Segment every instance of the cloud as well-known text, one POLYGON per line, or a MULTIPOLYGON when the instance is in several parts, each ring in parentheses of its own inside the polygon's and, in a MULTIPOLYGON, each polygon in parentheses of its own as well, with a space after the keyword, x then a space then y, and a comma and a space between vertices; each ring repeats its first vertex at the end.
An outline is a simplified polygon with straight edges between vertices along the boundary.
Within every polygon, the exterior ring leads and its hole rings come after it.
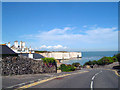
POLYGON ((93 47, 100 48, 104 47, 108 48, 112 48, 117 47, 118 41, 118 32, 116 27, 110 27, 108 28, 95 26, 94 28, 89 28, 88 26, 86 30, 79 30, 75 28, 71 27, 64 27, 63 29, 59 28, 57 28, 47 31, 42 31, 37 34, 31 35, 24 35, 23 37, 27 39, 34 39, 32 40, 36 41, 36 46, 37 44, 41 45, 42 44, 41 48, 53 49, 60 48, 58 49, 62 48, 66 48, 62 46, 66 46, 72 48, 89 48, 93 47), (58 46, 53 46, 56 44, 56 45, 58 46), (57 45, 57 44, 59 44, 61 45, 57 45))
POLYGON ((50 35, 57 34, 63 34, 70 30, 75 29, 70 27, 66 27, 62 29, 58 28, 53 29, 47 32, 43 32, 42 34, 50 35))
POLYGON ((43 45, 39 48, 47 48, 47 46, 45 45, 43 45))

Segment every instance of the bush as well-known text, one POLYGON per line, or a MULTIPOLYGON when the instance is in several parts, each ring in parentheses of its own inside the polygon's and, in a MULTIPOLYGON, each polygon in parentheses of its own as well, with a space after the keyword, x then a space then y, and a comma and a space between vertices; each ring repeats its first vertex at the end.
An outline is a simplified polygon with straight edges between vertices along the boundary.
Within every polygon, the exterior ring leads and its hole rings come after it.
POLYGON ((94 65, 98 63, 96 62, 98 61, 94 60, 92 61, 92 65, 94 65))
POLYGON ((69 65, 61 64, 60 68, 62 72, 67 72, 76 70, 74 69, 76 68, 72 65, 69 65))
POLYGON ((75 62, 77 63, 72 63, 73 66, 78 67, 80 66, 80 63, 75 62))
POLYGON ((113 61, 116 62, 118 61, 117 57, 113 56, 113 61))
POLYGON ((56 65, 56 60, 53 58, 42 58, 43 61, 45 65, 52 67, 52 65, 56 65))
POLYGON ((76 68, 72 65, 67 65, 68 72, 69 71, 74 71, 75 69, 76 68))
POLYGON ((87 65, 92 65, 92 61, 89 61, 85 63, 84 66, 87 65))
POLYGON ((101 65, 107 65, 112 63, 118 61, 116 57, 114 56, 112 57, 104 57, 98 60, 99 61, 93 60, 95 61, 89 61, 84 64, 84 66, 87 65, 96 65, 94 64, 101 65))
POLYGON ((66 70, 67 66, 64 64, 62 64, 61 63, 60 68, 62 72, 66 70))
POLYGON ((115 56, 120 64, 120 53, 119 53, 116 55, 115 56))

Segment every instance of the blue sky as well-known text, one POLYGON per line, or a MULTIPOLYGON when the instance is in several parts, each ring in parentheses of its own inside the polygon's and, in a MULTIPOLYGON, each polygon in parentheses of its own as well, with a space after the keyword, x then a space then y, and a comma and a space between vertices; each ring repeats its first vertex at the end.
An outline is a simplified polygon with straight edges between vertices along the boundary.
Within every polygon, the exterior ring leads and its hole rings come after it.
POLYGON ((18 2, 11 3, 7 3, 7 2, 2 4, 2 31, 2 37, 3 43, 9 42, 9 40, 12 44, 15 40, 21 41, 21 40, 26 42, 26 46, 32 46, 32 48, 42 50, 70 50, 77 51, 105 51, 109 50, 109 51, 118 49, 118 3, 116 2, 87 2, 83 3, 83 2, 76 3, 70 2, 58 3, 48 2, 50 3, 36 2, 30 2, 32 3, 26 2, 26 3, 21 2, 17 3, 18 2))

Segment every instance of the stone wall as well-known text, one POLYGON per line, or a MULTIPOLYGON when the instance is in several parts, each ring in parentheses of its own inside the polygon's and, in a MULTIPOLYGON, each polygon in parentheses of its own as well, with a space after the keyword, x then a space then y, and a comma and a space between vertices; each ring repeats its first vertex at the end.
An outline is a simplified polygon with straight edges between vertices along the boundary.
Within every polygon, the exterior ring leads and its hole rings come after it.
POLYGON ((16 75, 31 74, 46 73, 56 73, 56 65, 54 65, 51 67, 49 67, 44 64, 42 60, 34 60, 23 56, 19 56, 15 57, 9 56, 10 57, 5 57, 1 60, 2 66, 2 75, 6 75, 4 76, 9 75, 16 75))

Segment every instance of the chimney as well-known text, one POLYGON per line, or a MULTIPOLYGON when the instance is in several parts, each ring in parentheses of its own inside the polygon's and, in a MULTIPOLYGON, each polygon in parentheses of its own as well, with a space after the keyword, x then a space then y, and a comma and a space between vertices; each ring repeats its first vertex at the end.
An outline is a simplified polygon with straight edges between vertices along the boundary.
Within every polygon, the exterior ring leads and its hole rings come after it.
POLYGON ((22 45, 24 49, 25 47, 25 42, 22 42, 22 45))
POLYGON ((10 49, 11 45, 10 47, 10 42, 8 42, 8 46, 10 49))
POLYGON ((18 41, 14 41, 14 45, 17 49, 18 47, 18 41))
POLYGON ((20 41, 20 48, 22 48, 22 41, 20 41))

